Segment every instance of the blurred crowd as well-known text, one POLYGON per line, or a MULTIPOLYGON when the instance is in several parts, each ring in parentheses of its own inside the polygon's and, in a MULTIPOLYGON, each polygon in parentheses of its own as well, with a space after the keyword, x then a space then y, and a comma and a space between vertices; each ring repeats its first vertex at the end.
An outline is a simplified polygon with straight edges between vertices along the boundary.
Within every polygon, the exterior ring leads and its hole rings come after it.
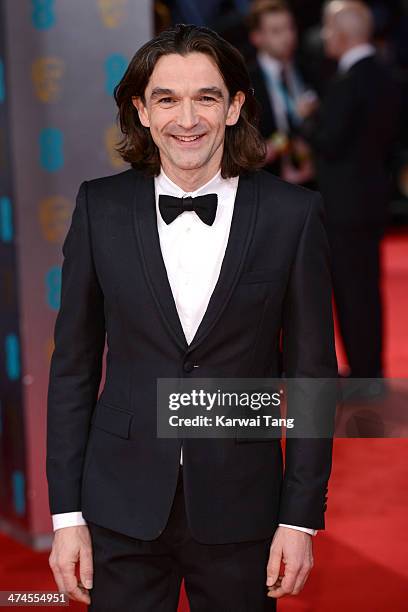
POLYGON ((265 169, 287 181, 321 191, 326 208, 328 236, 331 250, 334 294, 339 324, 349 364, 349 374, 359 378, 383 377, 383 322, 380 286, 381 263, 380 252, 381 240, 391 220, 391 201, 403 202, 400 213, 408 219, 408 116, 403 111, 408 89, 408 1, 364 2, 356 0, 302 1, 266 0, 207 0, 203 3, 192 0, 157 0, 155 7, 156 29, 160 30, 173 23, 184 22, 211 27, 240 49, 247 60, 255 97, 259 103, 260 115, 259 128, 266 142, 265 169))
MULTIPOLYGON (((281 91, 277 91, 277 81, 271 82, 271 57, 283 62, 287 66, 290 94, 300 106, 300 112, 304 111, 303 100, 322 100, 338 71, 338 60, 325 35, 329 31, 323 24, 326 3, 322 0, 290 0, 286 2, 263 2, 259 0, 208 0, 204 3, 193 0, 155 0, 155 19, 156 31, 160 31, 173 23, 181 22, 207 26, 215 30, 240 49, 250 65, 261 64, 260 69, 251 70, 257 97, 262 107, 261 118, 261 130, 269 139, 269 164, 276 173, 280 163, 276 149, 286 152, 288 148, 287 129, 272 130, 276 121, 281 129, 284 122, 282 115, 281 91), (265 78, 270 82, 263 86, 265 78), (268 98, 272 98, 272 104, 268 104, 268 98)), ((364 3, 369 9, 371 22, 368 40, 373 46, 377 56, 389 69, 400 90, 402 108, 408 108, 408 2, 404 0, 369 0, 364 3)), ((392 175, 391 212, 394 223, 400 221, 408 223, 408 113, 400 113, 398 129, 387 161, 392 175)), ((311 149, 299 144, 299 137, 292 145, 291 160, 303 164, 300 172, 295 172, 285 159, 280 175, 287 180, 312 185, 316 178, 316 170, 308 158, 311 149)), ((297 106, 288 116, 296 122, 297 106)))

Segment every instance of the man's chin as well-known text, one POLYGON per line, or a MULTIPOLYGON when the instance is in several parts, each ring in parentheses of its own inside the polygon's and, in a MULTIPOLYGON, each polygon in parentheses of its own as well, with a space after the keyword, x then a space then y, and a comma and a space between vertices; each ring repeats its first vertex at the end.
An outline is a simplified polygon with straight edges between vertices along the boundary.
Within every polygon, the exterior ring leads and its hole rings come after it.
POLYGON ((195 158, 193 159, 184 159, 170 160, 171 165, 176 168, 183 171, 194 170, 201 168, 204 164, 204 160, 195 158))

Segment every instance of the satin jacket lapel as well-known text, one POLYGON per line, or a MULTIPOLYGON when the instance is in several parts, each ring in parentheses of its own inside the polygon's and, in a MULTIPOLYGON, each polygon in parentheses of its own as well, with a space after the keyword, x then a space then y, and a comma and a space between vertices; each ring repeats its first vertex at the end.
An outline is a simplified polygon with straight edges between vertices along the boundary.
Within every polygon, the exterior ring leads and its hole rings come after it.
POLYGON ((137 176, 137 182, 133 204, 133 213, 134 225, 147 281, 159 311, 167 328, 180 347, 185 351, 188 346, 174 300, 165 265, 162 255, 157 225, 154 179, 137 176))
POLYGON ((201 343, 214 327, 226 306, 238 280, 245 261, 246 255, 254 230, 258 203, 257 192, 257 178, 253 174, 240 177, 236 196, 228 241, 218 280, 212 294, 206 311, 194 337, 188 348, 189 352, 193 350, 201 343))
POLYGON ((219 277, 202 320, 190 345, 187 343, 169 282, 161 250, 157 226, 154 184, 153 178, 148 180, 138 177, 133 205, 133 219, 147 281, 155 301, 168 330, 182 349, 189 352, 195 349, 205 338, 217 322, 227 304, 239 277, 254 229, 258 202, 256 190, 257 181, 254 175, 240 176, 235 202, 229 237, 219 277))

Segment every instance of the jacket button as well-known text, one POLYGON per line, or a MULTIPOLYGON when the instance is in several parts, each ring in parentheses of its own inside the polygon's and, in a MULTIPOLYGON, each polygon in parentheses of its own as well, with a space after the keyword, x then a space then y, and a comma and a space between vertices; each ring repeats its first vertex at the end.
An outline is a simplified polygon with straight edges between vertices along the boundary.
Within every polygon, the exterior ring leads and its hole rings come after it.
POLYGON ((185 372, 190 372, 192 371, 194 367, 192 363, 193 362, 187 361, 183 364, 183 368, 185 372))

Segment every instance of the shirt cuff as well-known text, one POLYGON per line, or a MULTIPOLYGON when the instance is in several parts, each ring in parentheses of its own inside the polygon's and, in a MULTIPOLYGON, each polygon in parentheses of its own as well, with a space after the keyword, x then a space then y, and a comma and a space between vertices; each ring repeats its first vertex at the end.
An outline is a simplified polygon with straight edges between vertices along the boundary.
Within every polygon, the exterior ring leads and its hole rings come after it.
POLYGON ((308 528, 302 527, 286 524, 279 523, 279 526, 282 526, 290 528, 297 530, 302 531, 309 534, 310 535, 314 536, 317 534, 317 530, 308 528))
POLYGON ((55 531, 60 528, 75 526, 84 525, 88 525, 83 517, 82 512, 74 511, 76 512, 61 513, 52 515, 53 530, 55 531))

